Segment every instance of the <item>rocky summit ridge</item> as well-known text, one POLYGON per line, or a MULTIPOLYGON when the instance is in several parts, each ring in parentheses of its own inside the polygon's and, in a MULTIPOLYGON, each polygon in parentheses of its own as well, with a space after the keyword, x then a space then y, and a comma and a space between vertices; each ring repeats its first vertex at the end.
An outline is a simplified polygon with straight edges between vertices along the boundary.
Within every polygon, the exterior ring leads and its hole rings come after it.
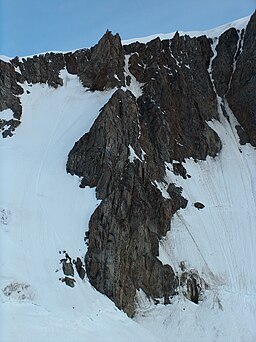
MULTIPOLYGON (((140 289, 156 302, 162 297, 167 305, 181 283, 187 297, 197 304, 202 287, 207 286, 197 273, 185 270, 179 278, 170 265, 164 265, 159 259, 159 241, 171 228, 171 219, 175 212, 186 207, 188 201, 182 193, 183 189, 166 180, 166 169, 185 178, 190 177, 186 169, 185 159, 204 160, 209 156, 215 158, 221 150, 222 144, 218 135, 207 123, 212 120, 218 120, 220 115, 228 117, 231 109, 239 123, 236 127, 241 144, 249 143, 256 148, 256 13, 253 13, 245 29, 230 28, 214 39, 206 36, 192 37, 176 33, 172 39, 156 38, 146 43, 135 42, 123 46, 120 37, 107 31, 95 47, 67 53, 49 53, 28 58, 15 58, 7 62, 0 60, 0 111, 11 109, 13 113, 12 119, 0 119, 0 126, 3 137, 11 137, 22 122, 22 108, 19 96, 24 92, 20 85, 26 82, 30 84, 45 83, 54 88, 64 86, 59 72, 64 69, 69 73, 78 76, 86 91, 102 91, 114 88, 113 95, 101 110, 89 132, 84 134, 74 145, 68 156, 66 167, 67 173, 81 177, 80 187, 95 187, 97 199, 102 200, 91 217, 86 241, 88 248, 85 258, 86 273, 92 285, 113 300, 118 308, 122 309, 131 317, 136 311, 136 291, 140 289)), ((198 209, 203 209, 203 204, 197 203, 198 209)), ((79 258, 80 272, 82 266, 79 258)))

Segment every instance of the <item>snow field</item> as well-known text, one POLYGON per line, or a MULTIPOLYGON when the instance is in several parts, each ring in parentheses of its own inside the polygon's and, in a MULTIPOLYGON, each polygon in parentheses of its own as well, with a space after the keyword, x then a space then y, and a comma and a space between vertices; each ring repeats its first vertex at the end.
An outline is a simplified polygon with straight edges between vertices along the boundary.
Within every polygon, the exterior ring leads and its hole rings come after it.
POLYGON ((232 113, 227 106, 230 123, 223 117, 208 123, 217 133, 221 139, 223 147, 218 156, 214 158, 209 157, 204 161, 195 162, 190 158, 183 164, 191 178, 183 179, 167 169, 172 169, 171 164, 166 164, 166 183, 173 183, 183 188, 182 195, 189 201, 187 207, 178 211, 174 216, 171 222, 171 229, 160 242, 159 259, 165 264, 170 264, 178 275, 181 274, 180 262, 183 262, 188 270, 196 270, 209 286, 204 295, 204 300, 197 305, 187 299, 181 294, 173 298, 171 305, 165 306, 160 304, 156 306, 146 298, 141 290, 138 294, 138 312, 135 320, 165 342, 172 340, 185 342, 208 341, 226 342, 224 341, 251 342, 256 341, 256 271, 255 267, 256 253, 255 247, 256 243, 256 151, 249 143, 241 147, 235 128, 237 122, 232 113), (199 210, 193 206, 196 201, 204 204, 205 208, 199 210))
POLYGON ((1 210, 0 239, 1 266, 0 273, 0 312, 1 322, 0 341, 5 342, 92 341, 142 341, 147 335, 147 340, 154 341, 146 331, 116 308, 110 300, 96 291, 86 279, 82 281, 75 272, 76 285, 72 289, 59 280, 63 275, 60 263, 64 250, 73 258, 79 257, 83 260, 86 250, 84 235, 88 227, 89 218, 98 204, 94 189, 82 189, 78 187, 79 179, 66 173, 66 162, 68 154, 74 144, 85 132, 89 131, 101 108, 108 100, 115 90, 91 93, 83 88, 76 76, 69 75, 66 71, 61 71, 65 86, 54 89, 44 85, 23 85, 25 91, 21 98, 23 110, 22 120, 13 137, 1 140, 0 157, 4 162, 1 166, 1 185, 0 206, 1 210), (28 89, 30 94, 25 93, 28 89))

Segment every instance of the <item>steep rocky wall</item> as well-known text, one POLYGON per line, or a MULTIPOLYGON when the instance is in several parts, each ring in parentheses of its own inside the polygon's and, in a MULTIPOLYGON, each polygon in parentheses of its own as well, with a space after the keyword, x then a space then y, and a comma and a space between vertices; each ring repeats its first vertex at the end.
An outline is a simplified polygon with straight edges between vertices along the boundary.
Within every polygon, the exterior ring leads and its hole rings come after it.
MULTIPOLYGON (((172 40, 155 39, 146 44, 138 43, 122 46, 119 35, 113 36, 108 30, 95 47, 65 54, 53 53, 20 59, 16 57, 8 63, 0 61, 0 111, 9 108, 15 113, 12 121, 0 121, 3 136, 11 136, 22 119, 22 110, 19 97, 23 92, 22 83, 45 83, 54 88, 64 85, 59 73, 65 67, 70 74, 77 74, 86 90, 100 91, 110 88, 117 88, 112 97, 102 109, 91 129, 75 144, 68 157, 67 172, 81 176, 81 187, 95 187, 97 198, 102 200, 90 219, 88 239, 88 251, 85 257, 87 275, 93 286, 112 300, 131 317, 135 310, 134 300, 137 289, 141 289, 154 300, 163 296, 166 305, 177 290, 178 280, 170 265, 163 265, 158 259, 158 243, 170 228, 171 217, 176 211, 186 207, 188 201, 182 195, 182 189, 173 184, 167 184, 165 178, 166 163, 178 174, 185 178, 190 177, 185 168, 185 158, 204 159, 208 156, 214 157, 221 151, 221 141, 215 132, 208 126, 207 121, 218 118, 216 93, 229 104, 240 124, 238 130, 244 138, 240 142, 256 145, 255 67, 256 63, 255 47, 256 17, 254 13, 245 31, 230 28, 220 36, 217 42, 204 36, 193 38, 176 33, 172 40), (141 95, 131 93, 134 82, 141 88, 141 95), (216 47, 216 56, 211 63, 216 47)), ((194 302, 198 302, 201 281, 196 275, 182 279, 182 283, 193 295, 188 295, 194 302)))
MULTIPOLYGON (((225 97, 233 86, 235 67, 234 63, 243 52, 239 45, 244 33, 231 28, 221 36, 216 48, 217 55, 212 64, 212 76, 214 80, 214 89, 209 73, 210 61, 213 55, 214 42, 206 37, 192 38, 176 34, 172 40, 164 40, 156 39, 146 44, 134 43, 124 47, 124 53, 128 62, 129 71, 142 86, 142 95, 137 99, 126 91, 117 91, 96 120, 90 132, 80 139, 69 154, 67 171, 82 177, 81 186, 95 186, 97 195, 102 201, 90 220, 89 230, 88 251, 85 259, 89 279, 98 290, 108 295, 117 305, 130 315, 134 313, 134 300, 136 289, 141 288, 151 298, 165 297, 165 303, 169 303, 169 297, 176 293, 177 279, 171 267, 162 264, 158 259, 158 241, 170 228, 170 219, 176 211, 186 206, 187 202, 181 195, 182 190, 173 185, 168 188, 168 198, 164 198, 161 193, 154 185, 155 180, 161 184, 165 182, 165 162, 171 163, 176 174, 180 174, 185 178, 189 176, 181 163, 185 158, 204 159, 208 156, 216 156, 221 148, 221 143, 215 132, 210 129, 206 122, 214 118, 218 120, 217 103, 215 88, 220 96, 225 97), (132 164, 130 159, 131 147, 136 156, 132 164)), ((197 282, 194 292, 199 294, 200 288, 197 282)), ((131 79, 126 76, 126 87, 130 85, 131 79)), ((198 302, 197 296, 191 300, 198 302)))
POLYGON ((255 12, 248 24, 244 36, 241 36, 241 42, 238 55, 236 57, 236 62, 230 85, 230 89, 226 95, 226 97, 231 108, 239 122, 249 136, 249 142, 256 147, 256 98, 255 94, 256 88, 256 12, 255 12))
POLYGON ((186 206, 187 201, 180 195, 180 190, 174 187, 168 192, 175 195, 167 199, 163 198, 161 193, 152 183, 157 175, 160 180, 164 175, 164 164, 155 162, 149 155, 142 156, 142 151, 150 151, 154 148, 151 141, 144 141, 142 150, 139 135, 143 136, 138 124, 139 109, 134 96, 128 91, 118 90, 104 107, 89 133, 82 137, 75 145, 69 156, 67 166, 68 172, 84 177, 80 186, 96 186, 96 195, 102 202, 91 217, 89 229, 88 252, 86 256, 87 273, 90 280, 97 289, 114 300, 118 307, 123 309, 131 316, 134 312, 134 300, 136 289, 142 288, 150 297, 165 297, 168 303, 169 296, 174 294, 177 286, 177 280, 170 266, 164 265, 157 259, 158 253, 158 240, 168 231, 171 215, 178 209, 186 206), (129 160, 131 147, 139 157, 133 161, 129 160))
POLYGON ((18 83, 23 81, 23 79, 19 73, 17 73, 12 65, 1 60, 0 61, 0 71, 1 69, 0 78, 0 112, 7 109, 11 109, 13 112, 13 118, 9 120, 0 120, 0 131, 2 131, 3 137, 11 136, 16 127, 20 124, 20 120, 22 112, 22 107, 18 96, 23 93, 23 89, 18 83))
POLYGON ((218 44, 216 48, 217 55, 213 62, 213 77, 218 95, 227 101, 230 107, 240 124, 237 128, 241 143, 245 143, 249 142, 256 147, 256 97, 254 96, 256 87, 256 11, 252 16, 245 30, 236 30, 232 27, 220 36, 218 44))
MULTIPOLYGON (((210 41, 205 37, 193 39, 176 35, 172 41, 161 41, 157 39, 145 45, 141 44, 124 47, 130 73, 141 82, 143 93, 137 100, 129 90, 117 90, 102 110, 90 131, 79 140, 69 154, 67 165, 67 171, 82 178, 81 187, 85 186, 96 187, 97 198, 103 200, 92 216, 89 224, 88 251, 85 258, 87 274, 91 282, 100 292, 104 293, 114 301, 117 306, 132 316, 135 310, 134 300, 137 289, 141 289, 150 297, 154 299, 163 297, 166 305, 177 290, 178 280, 170 265, 163 265, 158 259, 158 242, 169 230, 172 215, 178 210, 187 206, 187 200, 182 197, 182 190, 173 184, 168 185, 165 181, 166 162, 173 164, 173 171, 187 178, 186 171, 181 163, 186 158, 205 159, 207 155, 214 157, 221 150, 221 143, 215 132, 206 124, 206 120, 218 117, 215 96, 207 69, 209 65, 211 54, 210 41), (167 189, 164 197, 158 187, 167 189), (134 51, 138 45, 138 52, 134 51)), ((126 77, 127 88, 131 80, 126 77)))

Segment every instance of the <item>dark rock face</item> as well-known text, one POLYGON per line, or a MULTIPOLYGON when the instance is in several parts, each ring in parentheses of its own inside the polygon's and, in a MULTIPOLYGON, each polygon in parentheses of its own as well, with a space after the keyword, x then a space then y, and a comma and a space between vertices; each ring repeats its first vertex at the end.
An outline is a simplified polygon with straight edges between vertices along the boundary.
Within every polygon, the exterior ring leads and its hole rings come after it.
POLYGON ((90 52, 90 56, 81 73, 78 74, 84 86, 92 90, 103 90, 108 88, 112 88, 124 85, 124 73, 123 75, 124 58, 123 49, 121 43, 120 37, 117 33, 114 37, 108 30, 96 46, 92 48, 90 52))
POLYGON ((182 164, 180 163, 173 163, 173 173, 176 175, 180 175, 185 179, 187 178, 187 174, 186 170, 182 164))
MULTIPOLYGON (((219 62, 219 66, 216 70, 214 79, 219 79, 216 83, 220 95, 225 95, 229 105, 243 129, 244 129, 249 138, 249 142, 254 146, 256 146, 256 97, 255 97, 256 81, 256 13, 254 13, 251 18, 246 28, 245 32, 239 32, 240 41, 237 42, 237 51, 235 56, 234 56, 235 46, 235 42, 238 38, 236 33, 232 29, 232 35, 230 29, 229 31, 230 41, 223 43, 220 40, 220 44, 218 54, 220 54, 219 62), (227 66, 227 60, 230 64, 233 55, 234 57, 234 63, 232 63, 232 72, 230 76, 231 68, 227 66), (220 75, 220 70, 222 73, 221 79, 215 75, 220 75), (230 78, 228 90, 227 88, 228 78, 230 78)), ((216 62, 217 63, 218 56, 217 55, 216 62)))
POLYGON ((231 28, 226 31, 220 36, 218 44, 216 48, 217 54, 216 58, 212 62, 213 72, 212 72, 215 85, 218 95, 222 97, 226 94, 229 89, 231 77, 233 71, 235 59, 238 56, 235 56, 237 51, 237 45, 239 38, 236 28, 231 28))
POLYGON ((46 83, 50 86, 56 88, 60 85, 63 85, 63 80, 59 76, 59 71, 65 67, 65 62, 64 57, 62 53, 47 53, 44 55, 34 56, 31 58, 22 58, 22 60, 16 57, 11 61, 14 66, 19 68, 24 81, 26 81, 30 84, 42 83, 46 83))
MULTIPOLYGON (((124 47, 129 71, 143 86, 141 96, 137 99, 128 91, 118 90, 104 107, 89 133, 85 134, 75 145, 69 155, 67 166, 67 171, 82 177, 81 186, 96 187, 97 198, 103 200, 92 216, 89 225, 88 250, 85 258, 87 274, 91 282, 100 292, 104 293, 129 315, 133 316, 135 308, 134 299, 137 289, 142 289, 150 298, 164 297, 164 302, 169 303, 169 297, 176 293, 178 279, 169 265, 163 265, 158 259, 158 241, 170 228, 170 221, 173 214, 178 210, 186 207, 188 201, 181 196, 182 190, 173 184, 165 184, 165 162, 171 163, 175 174, 179 174, 184 178, 190 177, 182 163, 185 158, 204 159, 209 155, 215 157, 221 149, 221 142, 216 133, 205 122, 213 118, 218 119, 216 97, 208 71, 210 60, 212 56, 211 41, 205 37, 193 38, 176 34, 172 40, 164 40, 156 39, 146 44, 135 43, 124 47), (157 187, 160 183, 164 186, 169 197, 163 197, 157 187)), ((191 276, 186 281, 188 297, 197 303, 200 290, 197 281, 191 276)), ((216 81, 220 89, 229 86, 229 78, 233 70, 230 64, 224 80, 216 81)), ((128 87, 131 83, 131 77, 125 79, 128 87)), ((233 63, 233 55, 229 58, 233 63)))
POLYGON ((0 111, 2 111, 10 108, 13 112, 13 119, 7 120, 0 120, 0 129, 4 137, 7 136, 11 136, 16 127, 19 125, 22 112, 22 109, 19 97, 17 96, 22 94, 23 90, 18 84, 18 82, 22 82, 23 80, 20 74, 16 72, 14 67, 9 63, 3 62, 5 61, 0 60, 0 71, 1 69, 0 78, 0 111))
MULTIPOLYGON (((215 156, 222 146, 217 135, 204 121, 217 116, 215 98, 207 69, 211 55, 210 44, 206 38, 193 39, 176 35, 173 42, 156 39, 146 45, 139 45, 139 52, 130 56, 129 63, 129 71, 144 84, 142 96, 137 99, 128 91, 117 90, 110 100, 104 107, 89 133, 85 134, 75 145, 69 155, 67 166, 67 171, 82 177, 81 186, 96 187, 97 198, 104 200, 91 217, 89 231, 88 252, 86 256, 87 274, 92 284, 101 292, 106 294, 131 317, 135 311, 134 300, 136 289, 141 289, 152 298, 164 297, 165 304, 169 302, 169 296, 174 295, 178 284, 178 279, 169 265, 163 265, 158 259, 158 241, 170 228, 170 219, 177 210, 186 207, 187 201, 181 195, 182 190, 171 184, 167 189, 170 198, 164 198, 154 182, 164 183, 165 171, 165 162, 172 163, 175 170, 185 178, 187 170, 179 163, 173 163, 173 159, 183 161, 187 156, 203 160, 208 155, 215 156), (184 56, 178 53, 179 46, 185 49, 184 56), (193 77, 196 69, 200 77, 193 77), (143 64, 143 69, 138 67, 143 64)), ((124 47, 127 54, 129 47, 124 47)))
MULTIPOLYGON (((216 107, 216 100, 207 69, 209 64, 211 53, 210 42, 206 37, 192 38, 187 36, 181 37, 176 33, 172 41, 161 41, 157 38, 145 45, 139 45, 139 51, 131 56, 129 62, 129 70, 140 82, 144 83, 143 94, 138 100, 139 107, 147 128, 150 139, 159 139, 157 145, 161 147, 160 158, 166 161, 177 160, 181 161, 187 157, 193 157, 197 159, 205 159, 207 155, 215 156, 221 148, 221 144, 215 132, 204 122, 213 118, 218 118, 216 107), (162 135, 166 140, 160 142, 162 135), (170 134, 165 134, 168 128, 170 134), (139 68, 140 64, 144 67, 139 68)), ((131 50, 129 46, 124 49, 130 54, 131 50)))
POLYGON ((170 296, 174 294, 178 284, 172 268, 168 265, 164 265, 157 259, 158 253, 158 240, 168 231, 171 217, 174 212, 186 206, 187 202, 181 195, 181 191, 173 185, 172 189, 168 189, 170 196, 176 189, 175 196, 165 199, 157 188, 152 183, 155 179, 160 180, 164 175, 164 163, 155 163, 152 152, 157 149, 153 142, 144 139, 143 128, 139 126, 138 121, 140 114, 135 97, 128 91, 117 90, 109 102, 105 105, 90 131, 77 142, 69 155, 67 166, 68 172, 83 177, 82 186, 96 186, 97 197, 103 200, 92 216, 90 222, 88 251, 86 258, 87 274, 92 284, 101 292, 107 294, 117 305, 130 315, 135 311, 134 300, 136 289, 142 288, 145 293, 154 298, 164 297, 167 303, 170 296), (130 156, 132 148, 139 158, 131 161, 130 156), (142 149, 146 153, 144 162, 142 156, 142 149))
POLYGON ((88 88, 93 91, 98 90, 102 90, 110 88, 119 87, 124 85, 124 76, 123 72, 124 62, 124 57, 123 48, 121 44, 120 36, 117 33, 114 37, 109 30, 105 34, 95 46, 90 49, 79 50, 74 53, 69 53, 65 55, 66 64, 68 72, 78 75, 84 87, 88 88))
POLYGON ((231 109, 249 137, 250 143, 254 146, 256 146, 256 98, 255 94, 256 84, 256 11, 252 16, 247 26, 244 36, 244 41, 241 42, 241 51, 237 59, 236 67, 233 74, 229 90, 226 96, 231 109))

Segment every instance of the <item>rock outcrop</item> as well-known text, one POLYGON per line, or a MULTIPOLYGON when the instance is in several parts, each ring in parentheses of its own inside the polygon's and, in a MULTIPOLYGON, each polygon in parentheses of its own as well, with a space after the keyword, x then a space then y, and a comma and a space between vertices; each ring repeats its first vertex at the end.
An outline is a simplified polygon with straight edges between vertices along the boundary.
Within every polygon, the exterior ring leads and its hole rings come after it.
POLYGON ((249 137, 249 140, 252 145, 256 147, 256 95, 255 97, 256 82, 256 11, 251 18, 248 24, 243 39, 243 35, 241 35, 241 41, 239 49, 239 52, 230 84, 230 88, 226 96, 230 107, 241 125, 249 137))
POLYGON ((0 71, 1 69, 0 78, 0 112, 7 109, 11 109, 13 113, 13 118, 9 120, 0 119, 0 131, 2 131, 3 137, 11 136, 16 127, 20 124, 20 120, 22 112, 22 107, 20 102, 19 95, 23 94, 23 88, 17 83, 23 82, 23 78, 19 73, 15 71, 15 69, 12 64, 0 60, 0 71))
MULTIPOLYGON (((216 48, 217 55, 212 64, 213 71, 212 73, 216 90, 219 96, 224 97, 228 91, 230 86, 230 82, 233 71, 235 59, 237 58, 238 47, 239 35, 235 28, 231 28, 224 32, 219 38, 216 48)), ((244 32, 241 33, 243 36, 244 32)))
POLYGON ((108 30, 100 40, 98 44, 89 50, 80 50, 73 53, 69 53, 65 55, 67 70, 72 74, 77 74, 79 77, 84 87, 88 88, 93 91, 117 87, 124 85, 124 75, 123 71, 124 63, 124 55, 123 48, 121 44, 120 36, 117 33, 114 37, 111 32, 108 30))
POLYGON ((256 81, 255 77, 256 71, 256 11, 252 16, 246 28, 247 29, 238 30, 231 28, 222 34, 219 39, 218 43, 216 47, 217 55, 213 62, 213 70, 212 74, 218 95, 226 100, 241 126, 237 131, 241 139, 241 144, 249 142, 256 147, 256 99, 254 95, 256 87, 256 81))

